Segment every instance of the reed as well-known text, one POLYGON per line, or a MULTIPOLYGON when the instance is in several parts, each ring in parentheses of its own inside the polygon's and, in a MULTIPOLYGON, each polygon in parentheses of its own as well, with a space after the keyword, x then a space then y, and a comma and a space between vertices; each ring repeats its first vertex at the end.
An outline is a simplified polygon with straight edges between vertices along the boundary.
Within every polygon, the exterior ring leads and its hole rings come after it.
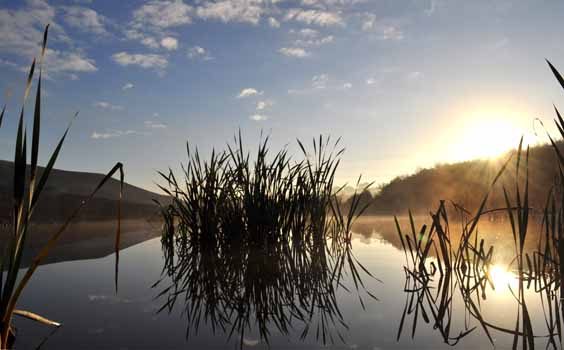
POLYGON ((351 224, 368 206, 361 206, 356 193, 353 199, 353 204, 348 212, 342 213, 334 189, 334 177, 343 149, 329 138, 320 137, 313 141, 313 152, 309 153, 303 143, 298 142, 303 158, 294 161, 285 148, 271 155, 267 138, 262 141, 254 158, 243 148, 240 134, 225 151, 211 154, 210 160, 202 160, 198 151, 188 148, 188 163, 182 167, 182 182, 171 172, 161 174, 166 184, 160 187, 172 198, 172 204, 161 207, 165 223, 161 242, 166 256, 163 277, 156 285, 168 283, 158 295, 167 297, 162 309, 172 310, 179 296, 183 295, 184 313, 188 319, 187 336, 204 321, 210 323, 214 331, 220 330, 232 336, 237 333, 241 346, 245 333, 255 325, 262 340, 268 343, 272 327, 286 335, 296 322, 302 325, 301 337, 305 338, 314 331, 316 338, 324 343, 336 341, 335 335, 344 342, 342 330, 347 328, 337 302, 336 290, 345 287, 341 279, 345 272, 351 274, 360 303, 364 306, 362 290, 371 298, 376 298, 364 286, 362 277, 370 274, 353 255, 351 224))
MULTIPOLYGON (((435 328, 440 331, 446 343, 453 345, 475 329, 468 326, 456 336, 450 336, 453 295, 455 291, 459 292, 463 299, 466 312, 480 325, 492 343, 491 330, 513 335, 513 348, 534 349, 536 338, 547 338, 547 348, 557 348, 562 339, 562 321, 561 316, 564 312, 562 301, 564 294, 564 198, 564 157, 552 135, 546 132, 558 161, 554 183, 547 191, 547 200, 543 209, 537 209, 542 221, 541 230, 537 235, 536 249, 525 251, 525 243, 531 236, 529 223, 535 217, 529 203, 529 148, 523 151, 522 138, 515 153, 513 189, 503 186, 504 208, 485 209, 486 202, 495 184, 510 163, 508 159, 494 179, 477 212, 473 215, 453 202, 453 206, 461 218, 461 240, 455 245, 450 239, 448 219, 445 202, 441 202, 436 213, 431 213, 432 225, 427 234, 425 225, 417 232, 411 216, 411 236, 403 233, 396 218, 397 231, 406 257, 406 283, 405 292, 409 294, 398 331, 399 340, 407 315, 413 315, 412 337, 414 335, 419 313, 427 323, 431 321, 426 310, 431 310, 435 328), (510 266, 515 271, 518 282, 517 292, 510 289, 517 303, 517 315, 514 328, 510 329, 497 326, 483 319, 480 310, 480 300, 486 300, 486 288, 488 284, 493 288, 489 273, 493 252, 493 245, 486 253, 477 230, 479 220, 485 214, 497 211, 505 212, 511 229, 515 252, 510 266), (543 335, 534 334, 532 323, 525 297, 525 290, 532 286, 539 296, 544 313, 547 332, 543 335), (434 248, 434 259, 429 259, 430 250, 434 248), (438 286, 433 284, 436 274, 439 278, 438 286), (437 287, 436 294, 431 290, 437 287)), ((555 105, 556 117, 554 121, 560 137, 564 138, 564 120, 555 105)), ((547 60, 549 67, 564 90, 564 79, 556 68, 547 60)))
MULTIPOLYGON (((14 329, 12 325, 12 319, 14 315, 28 318, 47 325, 59 327, 60 323, 53 321, 29 311, 16 309, 20 296, 40 264, 43 260, 48 255, 68 226, 78 215, 83 207, 85 207, 101 187, 115 174, 119 172, 121 185, 123 188, 123 168, 121 163, 117 163, 106 175, 86 199, 80 204, 60 227, 54 232, 33 259, 29 267, 22 274, 21 267, 21 260, 26 244, 34 211, 58 157, 71 125, 68 126, 51 154, 43 171, 38 172, 38 160, 40 145, 41 117, 41 92, 43 65, 49 28, 47 24, 44 33, 40 57, 38 62, 39 70, 33 116, 32 136, 30 150, 28 149, 27 134, 24 124, 25 106, 30 90, 36 67, 36 59, 32 62, 26 83, 17 131, 14 160, 13 193, 12 199, 13 205, 13 233, 5 244, 0 262, 0 348, 7 348, 11 347, 15 339, 14 329), (28 164, 28 152, 30 152, 30 164, 28 164)), ((120 234, 120 206, 118 210, 118 224, 115 241, 116 255, 115 275, 116 291, 117 286, 120 234)), ((0 126, 5 114, 5 105, 0 114, 0 126)), ((120 189, 120 204, 122 193, 120 189)))

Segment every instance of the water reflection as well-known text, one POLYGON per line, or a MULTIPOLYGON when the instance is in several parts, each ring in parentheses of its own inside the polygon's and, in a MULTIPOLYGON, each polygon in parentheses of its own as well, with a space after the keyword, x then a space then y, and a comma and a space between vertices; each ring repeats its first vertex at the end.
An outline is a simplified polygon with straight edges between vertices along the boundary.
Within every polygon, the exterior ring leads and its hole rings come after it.
MULTIPOLYGON (((163 265, 162 245, 157 238, 125 249, 121 252, 121 277, 119 295, 115 295, 113 281, 113 256, 85 261, 76 260, 42 266, 31 282, 32 286, 21 301, 21 307, 35 310, 64 323, 63 327, 43 344, 43 349, 115 349, 119 348, 214 349, 238 348, 242 341, 236 327, 229 344, 226 339, 237 318, 238 304, 230 303, 232 315, 220 307, 206 309, 207 297, 221 291, 227 293, 220 301, 233 296, 240 302, 246 301, 241 289, 231 293, 227 288, 233 284, 256 286, 255 291, 264 290, 241 308, 252 314, 242 340, 244 348, 267 349, 261 340, 252 305, 255 299, 274 304, 273 293, 281 300, 293 290, 311 304, 315 294, 331 293, 341 315, 335 317, 336 327, 349 345, 342 345, 330 318, 327 328, 337 343, 331 349, 349 349, 355 346, 359 349, 451 349, 444 339, 446 334, 450 344, 465 331, 475 328, 460 340, 454 348, 493 348, 476 314, 481 317, 497 348, 512 349, 516 322, 523 326, 523 313, 516 298, 519 289, 514 283, 519 274, 509 265, 511 259, 492 260, 488 278, 478 277, 482 286, 453 274, 440 278, 438 271, 425 285, 411 277, 411 286, 406 286, 405 255, 396 247, 400 245, 392 220, 366 217, 356 222, 367 229, 351 237, 352 248, 359 261, 384 283, 363 277, 364 286, 379 298, 380 302, 366 302, 370 299, 362 292, 365 310, 358 300, 351 274, 343 272, 340 283, 348 288, 348 293, 340 284, 327 293, 323 289, 313 290, 317 265, 308 258, 304 264, 293 271, 302 272, 299 284, 275 275, 282 270, 281 264, 290 263, 295 258, 278 258, 269 270, 263 266, 260 271, 272 271, 261 281, 244 280, 244 276, 260 268, 247 266, 257 259, 267 259, 270 248, 244 247, 230 261, 240 261, 239 265, 226 261, 227 251, 216 250, 216 258, 211 254, 193 266, 201 280, 196 290, 201 310, 197 334, 191 327, 190 338, 185 337, 188 324, 179 314, 186 311, 185 294, 178 294, 171 316, 167 310, 157 313, 174 289, 155 301, 156 290, 149 287, 159 278, 163 265), (224 324, 225 332, 218 325, 214 333, 209 319, 213 310, 230 319, 224 324), (472 292, 470 296, 478 311, 468 310, 465 299, 469 296, 459 282, 467 283, 472 292), (401 335, 397 341, 398 330, 406 304, 407 310, 401 335), (215 273, 204 267, 212 262, 219 266, 215 273), (204 284, 205 272, 216 279, 204 284), (385 227, 390 227, 389 232, 381 231, 385 227), (349 329, 338 322, 342 319, 349 329)), ((524 279, 524 299, 531 326, 535 348, 561 347, 557 326, 562 316, 558 278, 547 273, 542 278, 524 279)), ((310 322, 307 339, 299 340, 306 323, 287 312, 288 334, 281 333, 276 325, 277 315, 270 314, 264 317, 271 349, 319 349, 322 340, 316 340, 318 318, 310 322)), ((20 332, 17 346, 21 349, 35 348, 51 330, 23 320, 18 320, 20 332)), ((480 232, 511 236, 504 224, 495 228, 489 231, 480 228, 480 232)), ((74 257, 88 256, 88 245, 75 245, 74 257)), ((297 304, 305 320, 311 309, 305 310, 297 304)), ((325 259, 334 267, 337 261, 324 254, 325 259)), ((523 332, 521 328, 517 334, 522 348, 523 332)), ((165 278, 159 288, 166 287, 171 280, 165 278)), ((407 227, 408 220, 400 219, 401 227, 407 227)), ((424 223, 423 218, 414 218, 417 225, 424 223)), ((267 305, 260 310, 275 313, 267 305)), ((284 310, 291 310, 292 306, 281 305, 284 310)), ((314 317, 320 312, 314 308, 314 317)), ((178 279, 178 292, 182 281, 178 279)), ((230 252, 238 252, 234 246, 230 252)))
POLYGON ((338 342, 346 343, 343 333, 349 329, 341 311, 338 296, 339 291, 355 293, 363 307, 367 296, 376 299, 365 287, 361 274, 371 276, 367 269, 361 265, 353 254, 351 244, 334 245, 330 243, 313 244, 299 240, 278 241, 244 242, 235 238, 225 237, 227 241, 218 241, 199 240, 196 245, 188 240, 178 239, 172 250, 170 245, 163 244, 166 263, 164 280, 173 281, 158 294, 167 300, 161 308, 172 312, 176 303, 180 301, 187 324, 187 337, 197 332, 201 326, 211 327, 213 333, 220 332, 226 334, 228 339, 237 338, 241 347, 261 342, 245 338, 249 332, 257 333, 260 339, 268 344, 270 336, 274 331, 285 336, 297 329, 301 341, 311 336, 323 345, 338 342), (353 280, 344 281, 345 274, 353 280))
POLYGON ((411 216, 407 232, 402 230, 399 220, 395 220, 398 237, 406 260, 404 267, 406 300, 398 329, 397 340, 401 338, 407 322, 411 318, 411 338, 415 337, 416 328, 421 321, 432 325, 434 330, 438 331, 446 344, 453 346, 479 328, 493 346, 497 346, 495 334, 501 333, 512 338, 512 348, 534 349, 536 343, 546 338, 546 348, 557 348, 561 341, 561 292, 561 281, 560 259, 563 251, 560 246, 560 235, 555 235, 556 219, 546 211, 540 224, 541 230, 534 235, 530 234, 527 209, 518 208, 514 211, 519 221, 516 225, 512 209, 507 210, 512 227, 510 236, 514 244, 514 258, 505 265, 493 262, 494 246, 488 246, 478 230, 480 215, 472 217, 461 211, 460 229, 453 229, 444 206, 442 202, 437 211, 431 214, 431 225, 416 226, 411 216), (489 317, 486 313, 493 305, 487 301, 496 293, 503 298, 512 300, 516 311, 512 327, 498 323, 499 319, 489 317), (529 303, 532 299, 540 300, 542 314, 538 312, 530 312, 529 303), (525 250, 525 240, 527 235, 537 241, 536 248, 525 250), (464 314, 464 323, 458 327, 453 327, 455 314, 464 314), (538 327, 539 320, 544 321, 544 327, 538 327), (456 238, 451 232, 460 232, 456 238))
MULTIPOLYGON (((42 261, 42 265, 75 260, 80 260, 101 258, 113 254, 115 250, 115 230, 117 222, 112 220, 104 221, 78 221, 70 225, 59 243, 53 249, 53 253, 49 255, 42 261)), ((156 237, 160 235, 160 223, 137 219, 122 220, 121 250, 156 237)), ((42 224, 32 225, 30 231, 32 238, 22 256, 22 267, 27 267, 51 234, 60 227, 60 223, 53 224, 42 224)), ((8 237, 13 232, 0 229, 0 248, 4 247, 8 237)))

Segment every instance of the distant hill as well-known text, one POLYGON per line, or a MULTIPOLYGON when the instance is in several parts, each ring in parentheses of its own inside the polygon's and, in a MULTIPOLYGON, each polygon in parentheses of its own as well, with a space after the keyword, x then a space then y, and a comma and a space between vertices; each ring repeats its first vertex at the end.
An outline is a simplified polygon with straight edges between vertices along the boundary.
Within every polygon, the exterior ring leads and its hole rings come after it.
MULTIPOLYGON (((511 152, 507 152, 496 160, 474 160, 450 164, 442 164, 426 169, 422 169, 411 175, 397 177, 388 183, 381 185, 376 194, 368 193, 362 193, 361 203, 373 202, 365 214, 374 215, 406 214, 409 209, 418 214, 428 214, 430 210, 435 210, 440 200, 451 200, 463 206, 469 210, 476 210, 479 206, 493 179, 511 152)), ((540 145, 530 149, 529 168, 530 203, 533 208, 543 209, 548 193, 554 181, 557 169, 556 155, 551 145, 540 145)), ((488 208, 493 208, 506 206, 503 197, 502 186, 505 185, 509 193, 514 196, 515 162, 515 156, 493 191, 488 204, 488 208)), ((342 198, 346 208, 350 205, 350 198, 342 198)), ((521 181, 524 174, 523 170, 520 175, 521 181)), ((561 141, 558 146, 563 147, 564 145, 561 141)))
MULTIPOLYGON (((69 171, 54 169, 51 174, 40 198, 34 217, 34 222, 54 222, 63 220, 86 198, 103 178, 104 174, 69 171)), ((127 219, 144 218, 149 218, 155 215, 158 208, 152 199, 166 200, 166 197, 129 184, 124 184, 124 194, 122 210, 122 217, 127 219)), ((119 189, 120 185, 118 180, 110 179, 80 215, 80 220, 100 220, 115 219, 117 214, 117 201, 119 197, 119 189)), ((0 160, 0 222, 9 222, 12 211, 13 167, 13 162, 0 160)), ((43 168, 39 168, 39 172, 43 172, 43 168)))

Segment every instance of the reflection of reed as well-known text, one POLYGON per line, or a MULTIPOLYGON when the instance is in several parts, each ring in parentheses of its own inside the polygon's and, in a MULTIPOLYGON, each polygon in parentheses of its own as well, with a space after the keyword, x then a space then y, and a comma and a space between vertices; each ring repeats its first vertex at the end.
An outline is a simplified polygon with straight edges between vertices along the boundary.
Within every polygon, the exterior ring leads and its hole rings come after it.
MULTIPOLYGON (((564 245, 559 244, 564 232, 564 210, 562 192, 564 182, 556 183, 557 192, 549 195, 543 214, 542 233, 538 235, 537 249, 530 254, 524 250, 531 216, 528 199, 528 149, 523 164, 521 143, 517 151, 513 199, 504 186, 505 208, 490 210, 483 209, 489 194, 484 197, 482 206, 474 216, 462 208, 456 206, 463 222, 460 241, 455 245, 451 242, 449 223, 443 201, 436 213, 431 213, 432 224, 428 234, 424 224, 418 235, 411 218, 411 236, 403 234, 398 222, 397 229, 407 259, 405 292, 407 297, 398 332, 399 341, 407 315, 413 315, 412 338, 420 315, 427 324, 433 320, 434 328, 439 330, 446 344, 454 345, 479 325, 493 346, 492 331, 513 335, 513 348, 534 349, 536 338, 547 338, 547 348, 557 348, 562 336, 561 303, 562 274, 561 263, 564 257, 564 245), (516 272, 517 290, 508 289, 518 305, 514 328, 502 327, 488 321, 482 315, 481 302, 486 300, 488 288, 496 289, 492 276, 493 246, 486 251, 478 230, 478 222, 483 215, 493 211, 505 211, 511 226, 515 255, 509 267, 516 272), (525 293, 531 288, 540 299, 547 331, 541 335, 535 335, 525 293), (451 334, 453 304, 457 294, 463 302, 466 323, 456 336, 451 334), (432 249, 435 259, 427 259, 432 249), (471 325, 473 319, 476 326, 471 325)), ((505 169, 505 164, 492 184, 492 188, 499 176, 505 169)), ((559 127, 564 126, 560 118, 559 127)))
POLYGON ((167 299, 162 308, 171 311, 177 302, 183 303, 188 324, 187 333, 197 332, 201 323, 209 324, 212 330, 238 336, 242 347, 245 333, 251 330, 257 330, 262 340, 268 343, 273 328, 286 336, 299 323, 302 327, 301 339, 313 333, 322 343, 335 342, 335 336, 344 341, 343 331, 347 326, 338 305, 336 293, 339 288, 350 290, 344 285, 342 276, 349 273, 362 306, 364 302, 360 291, 365 291, 360 272, 369 273, 353 256, 351 242, 351 226, 355 218, 365 210, 354 196, 350 212, 342 214, 333 190, 333 178, 341 152, 328 151, 328 141, 321 138, 314 145, 314 154, 310 156, 300 142, 305 158, 299 162, 291 162, 284 149, 270 159, 266 141, 261 144, 254 164, 250 163, 248 154, 244 152, 240 141, 225 153, 213 154, 209 162, 201 161, 197 152, 189 155, 189 162, 184 171, 184 180, 180 186, 172 173, 163 174, 169 187, 163 188, 173 199, 172 204, 162 208, 165 225, 162 240, 165 262, 164 277, 173 281, 159 293, 167 299))

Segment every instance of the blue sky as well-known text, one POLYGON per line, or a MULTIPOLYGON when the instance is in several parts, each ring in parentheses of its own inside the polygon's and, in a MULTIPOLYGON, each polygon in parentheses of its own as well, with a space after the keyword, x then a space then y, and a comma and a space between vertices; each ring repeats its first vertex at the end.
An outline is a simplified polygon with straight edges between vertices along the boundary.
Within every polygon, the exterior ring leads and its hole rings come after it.
POLYGON ((361 172, 365 179, 381 183, 421 167, 483 156, 489 151, 516 144, 521 133, 532 143, 546 140, 532 135, 535 117, 549 124, 553 116, 552 103, 562 103, 561 93, 543 60, 547 57, 564 70, 563 1, 331 0, 164 0, 160 1, 52 0, 0 1, 0 88, 9 111, 0 134, 0 159, 11 159, 18 111, 25 80, 25 70, 38 50, 43 26, 49 22, 52 26, 45 68, 43 150, 51 148, 76 110, 80 112, 58 164, 58 168, 103 172, 119 160, 125 164, 127 181, 154 190, 155 171, 173 167, 185 158, 185 141, 199 147, 203 154, 224 146, 240 129, 248 145, 257 146, 261 131, 271 136, 273 148, 288 144, 295 150, 295 139, 308 140, 322 134, 342 137, 346 150, 338 177, 340 182, 353 181, 361 172))

